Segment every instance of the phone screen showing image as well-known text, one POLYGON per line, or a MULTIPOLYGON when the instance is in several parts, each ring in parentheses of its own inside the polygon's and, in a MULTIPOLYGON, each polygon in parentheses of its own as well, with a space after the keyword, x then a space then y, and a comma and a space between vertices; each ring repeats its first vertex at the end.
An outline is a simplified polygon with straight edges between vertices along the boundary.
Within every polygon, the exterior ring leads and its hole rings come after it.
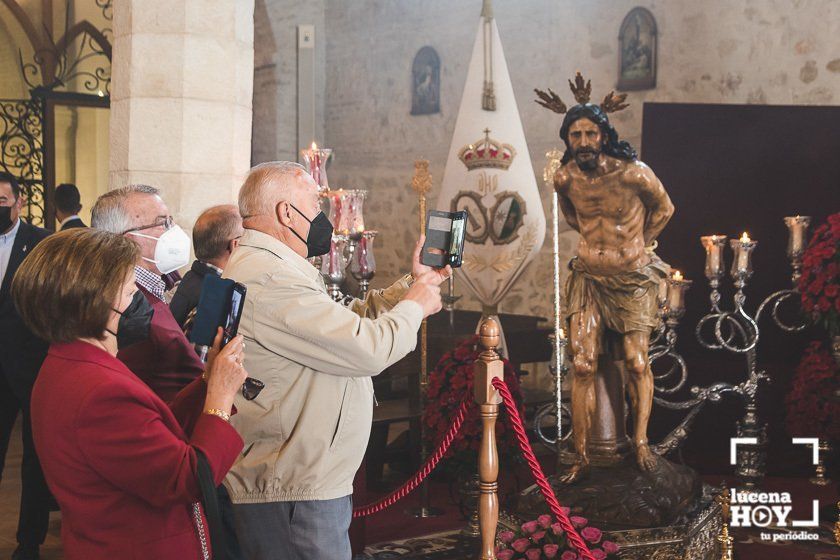
POLYGON ((450 264, 453 266, 461 266, 463 246, 465 235, 466 216, 462 215, 457 215, 453 220, 451 231, 451 241, 449 250, 450 256, 450 264))
POLYGON ((235 337, 238 331, 239 322, 241 317, 243 304, 245 295, 245 287, 240 284, 234 284, 231 296, 229 308, 227 312, 223 329, 223 345, 227 344, 231 339, 235 337))

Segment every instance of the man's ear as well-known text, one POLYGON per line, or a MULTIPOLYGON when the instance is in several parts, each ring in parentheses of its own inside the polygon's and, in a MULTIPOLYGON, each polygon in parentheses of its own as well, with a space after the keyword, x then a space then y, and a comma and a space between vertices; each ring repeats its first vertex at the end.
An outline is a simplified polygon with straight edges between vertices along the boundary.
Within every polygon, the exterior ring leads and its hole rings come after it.
POLYGON ((229 242, 228 246, 228 250, 231 254, 235 249, 237 247, 238 247, 240 241, 237 237, 237 239, 233 239, 229 242))
POLYGON ((290 227, 292 223, 292 216, 291 207, 288 201, 280 201, 275 208, 276 215, 281 224, 290 227))

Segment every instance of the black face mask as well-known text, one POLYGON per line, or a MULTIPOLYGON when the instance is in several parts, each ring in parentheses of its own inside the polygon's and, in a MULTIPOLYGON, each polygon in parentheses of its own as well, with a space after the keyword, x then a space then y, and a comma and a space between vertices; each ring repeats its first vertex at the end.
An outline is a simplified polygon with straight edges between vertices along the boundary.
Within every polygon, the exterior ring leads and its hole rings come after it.
POLYGON ((12 208, 5 206, 0 206, 0 233, 4 232, 11 228, 12 224, 11 213, 12 208))
POLYGON ((310 220, 298 209, 293 205, 290 204, 300 215, 310 223, 310 228, 306 241, 292 228, 290 228, 294 235, 307 245, 307 258, 324 255, 330 252, 333 229, 332 225, 327 217, 323 212, 319 212, 315 218, 310 220))
POLYGON ((120 315, 117 332, 117 334, 107 330, 116 337, 118 349, 122 349, 137 343, 147 340, 149 336, 154 309, 143 294, 138 290, 134 295, 131 302, 123 312, 113 310, 120 315))

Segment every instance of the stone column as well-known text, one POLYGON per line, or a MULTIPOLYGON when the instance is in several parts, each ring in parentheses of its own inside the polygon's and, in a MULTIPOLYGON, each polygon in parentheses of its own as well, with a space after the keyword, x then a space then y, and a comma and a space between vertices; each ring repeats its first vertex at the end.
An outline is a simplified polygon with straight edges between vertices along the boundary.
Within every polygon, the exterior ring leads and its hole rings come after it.
POLYGON ((204 208, 215 204, 235 202, 239 186, 250 165, 253 77, 253 0, 121 0, 114 3, 114 45, 112 67, 110 142, 110 189, 133 183, 146 183, 161 188, 164 199, 181 226, 189 230, 197 216, 204 208))

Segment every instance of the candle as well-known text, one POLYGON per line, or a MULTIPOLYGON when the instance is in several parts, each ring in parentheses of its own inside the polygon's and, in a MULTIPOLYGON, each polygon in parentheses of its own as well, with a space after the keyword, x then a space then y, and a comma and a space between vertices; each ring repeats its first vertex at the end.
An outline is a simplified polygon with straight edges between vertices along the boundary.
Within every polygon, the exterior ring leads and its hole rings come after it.
POLYGON ((724 235, 709 235, 701 237, 701 243, 706 252, 705 276, 711 280, 718 279, 722 274, 724 266, 722 258, 723 248, 726 238, 724 235))
POLYGON ((693 282, 684 278, 679 270, 675 270, 668 282, 667 305, 667 312, 669 316, 676 317, 681 316, 684 310, 684 297, 685 291, 693 282))
POLYGON ((730 245, 735 255, 731 272, 733 279, 748 277, 752 274, 751 263, 751 254, 758 242, 751 239, 745 231, 740 238, 730 240, 730 245))
POLYGON ((740 250, 737 251, 737 268, 742 271, 746 271, 748 267, 749 256, 749 252, 745 250, 745 246, 750 243, 750 239, 747 233, 748 232, 744 232, 739 240, 739 244, 740 250))

